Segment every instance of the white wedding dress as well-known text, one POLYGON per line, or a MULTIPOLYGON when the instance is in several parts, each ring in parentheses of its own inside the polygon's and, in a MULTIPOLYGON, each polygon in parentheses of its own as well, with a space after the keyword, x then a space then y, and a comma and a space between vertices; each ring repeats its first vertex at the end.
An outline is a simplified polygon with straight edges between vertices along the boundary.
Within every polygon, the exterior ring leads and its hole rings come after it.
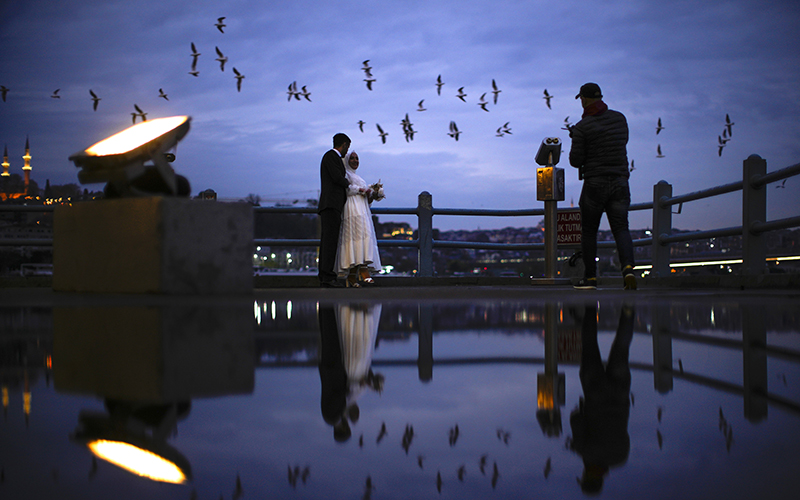
POLYGON ((368 189, 366 182, 351 169, 349 165, 345 164, 347 178, 350 184, 347 199, 343 210, 338 249, 335 268, 339 274, 346 274, 351 267, 358 265, 365 265, 375 271, 380 271, 381 265, 378 247, 368 198, 359 193, 359 189, 368 189))

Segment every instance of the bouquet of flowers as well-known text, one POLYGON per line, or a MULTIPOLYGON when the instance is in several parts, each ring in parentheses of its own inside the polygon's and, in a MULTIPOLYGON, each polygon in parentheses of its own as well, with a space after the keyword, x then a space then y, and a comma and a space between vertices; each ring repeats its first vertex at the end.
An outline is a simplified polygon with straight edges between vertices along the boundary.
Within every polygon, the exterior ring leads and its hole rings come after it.
POLYGON ((379 181, 369 186, 372 192, 371 197, 371 201, 379 201, 385 198, 385 196, 383 188, 383 184, 379 181))

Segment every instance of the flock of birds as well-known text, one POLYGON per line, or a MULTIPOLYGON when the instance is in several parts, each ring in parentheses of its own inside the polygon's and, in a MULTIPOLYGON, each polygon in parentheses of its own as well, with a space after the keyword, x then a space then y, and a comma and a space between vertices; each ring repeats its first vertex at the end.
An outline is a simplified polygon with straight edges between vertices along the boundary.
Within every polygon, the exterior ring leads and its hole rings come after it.
MULTIPOLYGON (((190 42, 191 51, 190 56, 192 59, 190 75, 198 77, 200 72, 197 68, 198 59, 202 54, 198 51, 194 42, 190 42)), ((228 61, 228 57, 217 47, 214 48, 218 57, 214 60, 219 63, 221 72, 225 72, 225 65, 228 61)), ((139 117, 143 121, 147 120, 147 113, 142 110, 135 102, 133 105, 135 111, 131 114, 134 125, 139 117)), ((241 92, 242 80, 246 77, 235 67, 232 68, 236 82, 237 91, 241 92)), ((92 109, 96 112, 102 98, 97 95, 92 89, 88 89, 92 103, 92 109)), ((227 17, 219 17, 214 25, 218 29, 220 33, 225 33, 224 29, 226 25, 224 21, 227 17)), ((0 85, 0 96, 3 102, 7 102, 7 97, 11 89, 4 85, 0 85)), ((169 101, 168 94, 161 88, 159 88, 157 97, 169 101)), ((61 99, 60 88, 56 88, 50 96, 53 99, 61 99)), ((302 93, 299 95, 306 95, 302 93)))

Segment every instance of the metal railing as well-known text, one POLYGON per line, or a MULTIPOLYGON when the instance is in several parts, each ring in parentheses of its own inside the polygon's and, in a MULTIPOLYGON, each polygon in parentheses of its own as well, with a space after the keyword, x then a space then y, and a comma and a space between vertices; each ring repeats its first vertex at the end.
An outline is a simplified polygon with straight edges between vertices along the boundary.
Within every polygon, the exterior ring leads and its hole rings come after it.
MULTIPOLYGON (((762 235, 769 231, 800 226, 800 215, 772 221, 766 221, 767 192, 764 188, 768 184, 800 174, 800 163, 770 173, 766 173, 766 161, 757 155, 752 155, 743 161, 743 180, 673 197, 672 185, 662 180, 654 186, 652 202, 635 203, 630 206, 631 211, 652 210, 652 237, 633 240, 634 246, 651 246, 652 276, 661 277, 670 275, 670 243, 737 235, 742 235, 743 257, 743 274, 761 274, 766 272, 766 239, 762 235), (673 234, 672 222, 673 206, 733 192, 743 190, 743 218, 741 226, 673 234)), ((434 208, 431 194, 424 191, 418 197, 418 205, 413 208, 394 208, 374 207, 371 212, 376 215, 416 215, 418 222, 417 238, 408 240, 378 239, 378 247, 414 248, 418 250, 418 277, 433 277, 433 248, 455 248, 483 250, 544 251, 547 243, 501 243, 434 240, 433 235, 433 216, 482 216, 499 217, 544 216, 544 208, 512 210, 434 208)), ((254 246, 317 247, 320 239, 288 239, 254 238, 254 246)), ((255 213, 288 214, 316 214, 316 207, 254 207, 255 213)), ((52 239, 42 238, 0 238, 0 246, 52 246, 52 239)), ((54 206, 32 206, 0 205, 0 212, 53 212, 54 206)), ((614 241, 598 242, 598 248, 615 248, 614 241)), ((558 245, 565 249, 572 245, 558 245)), ((545 233, 545 238, 553 237, 545 233)))

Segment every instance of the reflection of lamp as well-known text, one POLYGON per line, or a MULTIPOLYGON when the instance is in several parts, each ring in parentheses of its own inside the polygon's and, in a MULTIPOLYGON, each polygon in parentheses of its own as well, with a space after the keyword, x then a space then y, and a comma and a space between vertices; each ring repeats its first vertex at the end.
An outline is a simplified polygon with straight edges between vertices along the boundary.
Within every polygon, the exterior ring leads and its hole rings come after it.
POLYGON ((134 474, 156 481, 182 484, 191 479, 191 467, 189 461, 178 451, 166 443, 162 434, 175 426, 175 414, 166 416, 161 426, 150 436, 143 432, 141 422, 120 420, 117 416, 82 412, 79 418, 82 428, 72 437, 76 441, 85 444, 94 455, 134 474))
POLYGON ((144 162, 152 161, 158 173, 173 195, 177 193, 175 174, 166 159, 164 153, 173 148, 188 132, 191 118, 187 116, 175 116, 141 122, 99 142, 88 148, 69 157, 81 171, 77 176, 82 184, 105 182, 112 184, 121 194, 137 194, 130 186, 131 181, 145 172, 144 162))

